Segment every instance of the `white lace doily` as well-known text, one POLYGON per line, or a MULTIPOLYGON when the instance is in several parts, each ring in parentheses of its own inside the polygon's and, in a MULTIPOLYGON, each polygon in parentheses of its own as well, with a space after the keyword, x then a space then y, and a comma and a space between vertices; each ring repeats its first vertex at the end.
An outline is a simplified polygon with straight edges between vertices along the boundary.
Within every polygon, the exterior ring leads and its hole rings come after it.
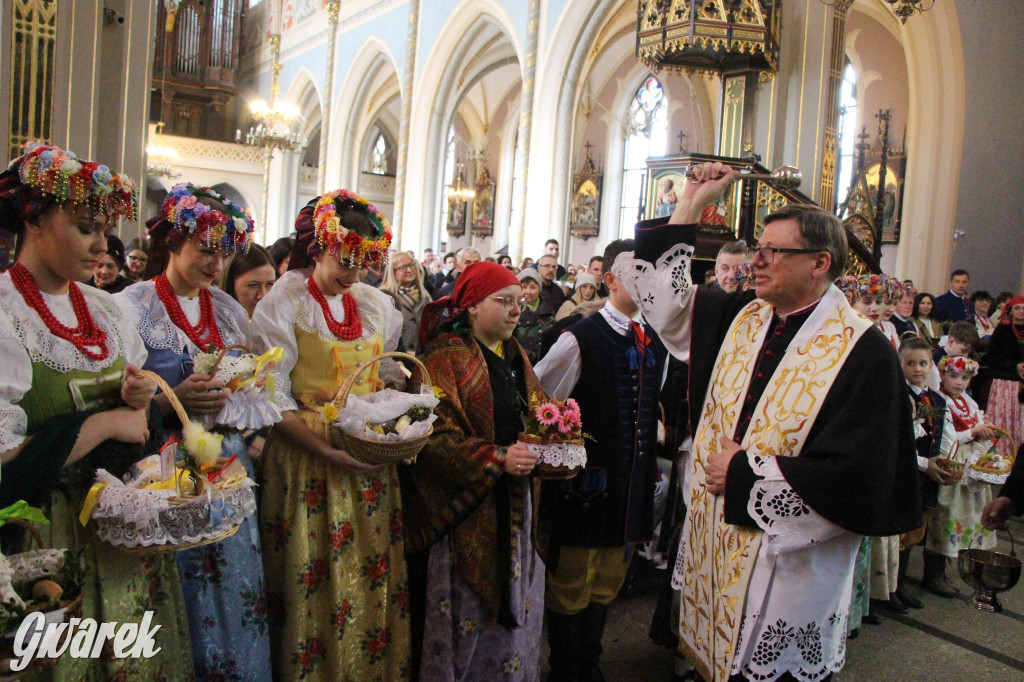
POLYGON ((265 391, 259 390, 243 390, 230 393, 226 398, 224 407, 215 415, 200 415, 200 421, 208 428, 217 425, 241 431, 250 430, 256 430, 271 426, 282 420, 281 410, 270 400, 270 396, 265 391))
POLYGON ((560 466, 572 469, 585 466, 587 461, 585 445, 579 444, 565 443, 543 444, 523 443, 537 458, 537 462, 554 466, 560 466))

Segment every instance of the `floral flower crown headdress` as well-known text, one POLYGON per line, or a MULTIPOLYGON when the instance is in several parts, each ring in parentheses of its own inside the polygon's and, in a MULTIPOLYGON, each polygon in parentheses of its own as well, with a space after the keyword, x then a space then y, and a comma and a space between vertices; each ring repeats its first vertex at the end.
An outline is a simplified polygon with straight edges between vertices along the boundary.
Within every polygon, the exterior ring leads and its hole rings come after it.
POLYGON ((905 295, 905 287, 898 279, 882 273, 877 274, 847 275, 837 278, 834 283, 845 295, 852 305, 860 297, 869 295, 880 296, 888 303, 898 302, 905 295))
POLYGON ((253 219, 245 209, 236 206, 229 200, 211 189, 194 186, 190 183, 180 183, 172 188, 164 202, 157 223, 166 219, 180 236, 220 251, 231 253, 237 250, 247 253, 253 241, 254 227, 253 219), (204 198, 223 204, 228 214, 200 202, 204 198))
POLYGON ((329 250, 330 255, 349 267, 365 268, 371 265, 382 267, 386 266, 392 236, 388 219, 365 199, 356 194, 343 189, 324 193, 315 206, 313 218, 315 229, 315 238, 320 248, 329 250), (353 230, 348 229, 342 225, 337 215, 336 199, 349 200, 357 210, 364 212, 367 218, 376 228, 374 238, 366 239, 353 230))
POLYGON ((979 364, 975 360, 962 356, 947 356, 942 357, 938 364, 938 368, 939 372, 965 373, 973 375, 977 375, 979 368, 979 364))
MULTIPOLYGON (((127 175, 112 172, 106 165, 79 159, 73 152, 38 142, 27 142, 24 147, 22 155, 11 162, 9 169, 17 169, 21 183, 42 195, 52 197, 61 204, 69 202, 75 207, 88 206, 94 214, 101 213, 111 218, 120 217, 133 222, 138 218, 138 195, 135 182, 127 175)), ((30 211, 24 211, 23 215, 31 215, 30 211)))

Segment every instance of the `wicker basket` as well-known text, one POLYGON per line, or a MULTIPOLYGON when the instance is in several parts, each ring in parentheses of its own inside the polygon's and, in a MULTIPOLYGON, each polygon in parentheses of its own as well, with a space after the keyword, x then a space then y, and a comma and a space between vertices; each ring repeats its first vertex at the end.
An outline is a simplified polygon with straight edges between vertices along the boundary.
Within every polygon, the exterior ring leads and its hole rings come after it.
MULTIPOLYGON (((362 463, 373 465, 393 464, 414 458, 426 444, 433 430, 432 428, 422 437, 403 440, 387 441, 371 440, 355 434, 348 433, 331 423, 328 428, 330 441, 335 448, 346 451, 362 463)), ((408 359, 414 362, 422 374, 422 384, 430 385, 429 373, 421 361, 413 355, 400 352, 389 352, 379 354, 362 363, 349 375, 336 394, 333 403, 340 410, 345 408, 352 386, 359 375, 374 364, 388 357, 408 359)))
POLYGON ((935 460, 937 466, 950 476, 951 480, 950 484, 956 484, 961 480, 965 467, 965 463, 960 461, 944 458, 940 458, 935 460))
MULTIPOLYGON (((61 600, 57 602, 58 609, 53 609, 49 614, 63 609, 62 622, 69 622, 73 618, 82 618, 84 590, 79 585, 79 594, 74 600, 61 600)), ((48 549, 39 531, 33 524, 21 519, 8 519, 4 525, 14 525, 24 528, 34 540, 38 548, 42 550, 48 549)), ((56 659, 33 657, 24 671, 28 672, 49 669, 56 664, 56 659)), ((14 640, 5 636, 0 641, 0 658, 14 658, 13 648, 14 640)), ((69 641, 74 634, 70 633, 66 635, 69 641)))
MULTIPOLYGON (((574 478, 585 465, 577 466, 571 466, 563 464, 554 464, 538 460, 533 470, 533 475, 538 478, 548 480, 564 480, 574 478)), ((519 442, 529 445, 545 447, 544 446, 570 445, 584 447, 584 442, 582 438, 565 441, 549 442, 538 436, 524 433, 520 433, 517 438, 519 442)))
MULTIPOLYGON (((240 526, 240 522, 195 541, 167 542, 152 545, 130 546, 106 540, 111 544, 127 554, 140 555, 152 555, 187 550, 221 541, 235 534, 240 526)), ((178 494, 168 499, 172 509, 167 512, 177 517, 180 524, 186 505, 196 506, 191 515, 196 517, 194 525, 200 523, 209 518, 208 508, 196 502, 197 496, 203 493, 207 485, 212 485, 204 477, 200 477, 194 490, 184 490, 181 485, 185 470, 179 468, 175 480, 178 494)), ((189 423, 189 417, 173 390, 161 376, 143 369, 139 374, 154 381, 166 395, 169 403, 183 425, 189 423)), ((120 523, 117 519, 105 518, 94 518, 94 521, 101 530, 105 525, 115 525, 120 523)), ((228 351, 239 346, 232 346, 222 350, 218 363, 228 351)), ((223 466, 229 460, 219 457, 218 464, 223 466)), ((250 490, 247 495, 252 495, 250 490)))

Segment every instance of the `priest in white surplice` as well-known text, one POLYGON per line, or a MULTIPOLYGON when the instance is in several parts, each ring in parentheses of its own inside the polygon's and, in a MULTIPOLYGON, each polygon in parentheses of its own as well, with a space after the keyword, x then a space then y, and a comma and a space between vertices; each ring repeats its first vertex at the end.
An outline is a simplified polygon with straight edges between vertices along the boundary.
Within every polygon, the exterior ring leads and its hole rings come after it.
POLYGON ((635 254, 621 254, 612 270, 627 287, 672 354, 690 363, 689 397, 694 448, 687 465, 684 499, 687 509, 673 583, 681 591, 680 649, 705 679, 824 680, 843 667, 846 627, 855 557, 861 535, 892 535, 921 526, 921 514, 911 414, 896 353, 882 334, 850 307, 832 281, 843 271, 848 247, 842 226, 836 217, 814 206, 789 206, 764 219, 764 229, 752 258, 756 290, 729 294, 691 286, 690 269, 701 208, 718 201, 737 174, 718 164, 706 164, 696 169, 701 180, 687 182, 672 217, 638 223, 635 254))

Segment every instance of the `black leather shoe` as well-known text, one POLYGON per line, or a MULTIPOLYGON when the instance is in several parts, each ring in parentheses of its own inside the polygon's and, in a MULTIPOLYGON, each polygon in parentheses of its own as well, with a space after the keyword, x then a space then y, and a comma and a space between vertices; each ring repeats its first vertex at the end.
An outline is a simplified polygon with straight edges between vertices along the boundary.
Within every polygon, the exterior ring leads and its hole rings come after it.
POLYGON ((851 630, 848 635, 847 638, 849 640, 857 639, 859 635, 859 629, 855 628, 856 629, 851 630))
POLYGON ((901 602, 897 600, 891 595, 890 600, 872 600, 872 609, 880 609, 890 613, 905 615, 909 613, 909 608, 901 602))
POLYGON ((861 619, 862 623, 876 626, 881 624, 881 618, 874 614, 875 613, 868 613, 863 615, 861 619))
POLYGON ((913 609, 922 609, 924 606, 923 602, 909 594, 905 589, 899 588, 894 594, 895 598, 897 599, 905 605, 913 609))

